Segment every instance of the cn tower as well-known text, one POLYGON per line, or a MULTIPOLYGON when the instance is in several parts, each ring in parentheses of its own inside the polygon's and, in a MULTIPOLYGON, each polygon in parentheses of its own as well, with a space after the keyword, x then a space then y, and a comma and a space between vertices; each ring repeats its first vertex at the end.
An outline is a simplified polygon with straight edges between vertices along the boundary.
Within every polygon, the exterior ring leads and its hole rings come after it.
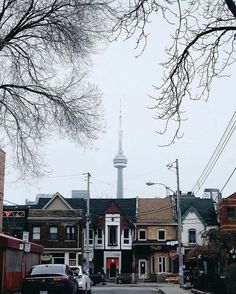
POLYGON ((117 198, 124 198, 123 187, 123 170, 127 165, 127 159, 123 153, 122 148, 122 120, 121 111, 120 109, 119 122, 119 136, 118 149, 118 153, 113 160, 113 165, 116 169, 117 167, 117 198))

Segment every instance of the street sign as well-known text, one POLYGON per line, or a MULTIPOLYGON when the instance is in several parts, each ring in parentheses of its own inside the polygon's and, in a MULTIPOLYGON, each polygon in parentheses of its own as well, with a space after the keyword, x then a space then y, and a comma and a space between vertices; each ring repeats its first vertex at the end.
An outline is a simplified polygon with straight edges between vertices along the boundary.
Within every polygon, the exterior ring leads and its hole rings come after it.
POLYGON ((172 245, 170 246, 178 245, 178 241, 174 240, 172 241, 167 241, 167 245, 172 245))
POLYGON ((31 244, 29 243, 25 243, 25 252, 30 252, 31 246, 31 244))
POLYGON ((23 231, 23 242, 29 242, 29 232, 27 231, 23 231))

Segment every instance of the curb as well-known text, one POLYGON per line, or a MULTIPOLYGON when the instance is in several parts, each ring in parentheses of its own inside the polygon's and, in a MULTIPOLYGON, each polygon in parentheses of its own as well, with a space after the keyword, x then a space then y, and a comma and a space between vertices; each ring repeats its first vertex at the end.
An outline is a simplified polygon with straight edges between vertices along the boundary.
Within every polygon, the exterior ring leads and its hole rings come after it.
POLYGON ((212 294, 212 292, 206 292, 196 289, 191 289, 191 293, 196 294, 212 294))

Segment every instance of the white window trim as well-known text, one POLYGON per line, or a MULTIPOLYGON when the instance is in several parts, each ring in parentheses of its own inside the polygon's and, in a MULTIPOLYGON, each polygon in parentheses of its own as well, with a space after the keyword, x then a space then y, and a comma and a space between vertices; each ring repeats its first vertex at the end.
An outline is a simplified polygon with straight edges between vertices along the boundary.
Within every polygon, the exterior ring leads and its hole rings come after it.
POLYGON ((197 244, 197 230, 193 228, 189 229, 188 230, 188 243, 189 245, 193 245, 197 244), (189 235, 190 231, 194 231, 195 233, 195 242, 189 242, 189 235))
POLYGON ((165 273, 166 272, 167 266, 167 260, 166 256, 158 256, 158 273, 165 273), (159 271, 159 265, 161 265, 162 270, 163 270, 163 264, 164 264, 165 270, 165 271, 161 271, 159 271), (164 263, 163 262, 164 259, 164 263))
POLYGON ((123 244, 126 245, 130 245, 131 242, 129 241, 131 241, 130 238, 131 240, 130 235, 130 229, 127 227, 123 229, 123 244), (128 231, 128 238, 125 237, 124 232, 126 228, 128 231), (125 240, 127 241, 129 242, 125 242, 125 240))
POLYGON ((157 240, 160 241, 166 241, 166 230, 164 229, 158 229, 157 234, 157 240), (164 232, 165 234, 165 238, 164 239, 160 239, 159 236, 159 232, 164 232))
POLYGON ((147 230, 145 229, 139 229, 138 232, 138 240, 141 241, 146 241, 147 239, 147 230), (145 239, 141 239, 140 236, 140 232, 145 232, 145 239))
POLYGON ((102 246, 103 244, 103 230, 104 229, 100 228, 96 230, 96 245, 98 246, 102 246), (98 238, 98 230, 101 230, 101 234, 102 234, 101 238, 98 238), (98 242, 98 240, 101 240, 101 243, 98 242))
POLYGON ((32 240, 40 240, 41 236, 41 230, 40 226, 33 226, 32 229, 32 240), (36 228, 40 230, 38 232, 34 232, 34 228, 35 230, 36 228), (35 235, 38 235, 39 237, 40 238, 35 238, 35 235))

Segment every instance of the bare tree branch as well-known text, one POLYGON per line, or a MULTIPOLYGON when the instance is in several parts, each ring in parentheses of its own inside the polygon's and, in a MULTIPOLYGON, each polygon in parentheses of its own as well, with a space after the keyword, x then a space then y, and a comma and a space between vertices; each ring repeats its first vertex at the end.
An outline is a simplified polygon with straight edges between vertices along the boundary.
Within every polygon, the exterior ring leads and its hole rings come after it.
POLYGON ((114 0, 0 0, 0 130, 5 136, 6 141, 10 143, 16 153, 16 163, 23 173, 40 174, 42 165, 40 155, 40 146, 45 137, 49 136, 56 131, 66 138, 75 140, 80 144, 85 145, 96 139, 103 126, 102 118, 101 95, 98 88, 86 81, 86 70, 90 62, 90 54, 94 52, 98 41, 106 42, 107 38, 111 32, 110 28, 116 16, 114 0))
POLYGON ((174 142, 178 138, 182 137, 181 126, 183 119, 183 101, 188 98, 197 100, 202 99, 208 100, 213 80, 224 76, 225 69, 235 62, 236 5, 235 0, 222 0, 218 1, 214 0, 203 1, 195 0, 188 2, 181 0, 170 0, 166 1, 160 0, 133 0, 117 24, 114 28, 114 32, 119 36, 121 32, 125 32, 128 39, 135 35, 137 38, 137 46, 142 46, 141 53, 145 47, 147 40, 146 27, 150 21, 154 14, 160 15, 170 24, 176 26, 175 33, 172 38, 173 42, 171 46, 165 50, 168 58, 166 62, 162 64, 164 71, 162 84, 154 87, 156 94, 151 96, 154 105, 151 108, 155 110, 155 118, 165 122, 164 129, 158 132, 165 135, 171 122, 175 122, 176 126, 173 138, 168 145, 174 142))

